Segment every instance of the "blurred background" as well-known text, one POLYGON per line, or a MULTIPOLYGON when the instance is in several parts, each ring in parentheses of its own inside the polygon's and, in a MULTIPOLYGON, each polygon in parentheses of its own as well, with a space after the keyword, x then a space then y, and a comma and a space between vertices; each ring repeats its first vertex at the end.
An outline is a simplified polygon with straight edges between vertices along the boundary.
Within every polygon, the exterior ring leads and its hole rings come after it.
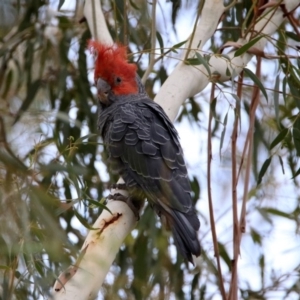
MULTIPOLYGON (((125 240, 101 290, 97 299, 222 299, 209 220, 208 181, 211 185, 215 223, 225 291, 228 291, 232 272, 233 244, 232 168, 234 159, 241 174, 236 182, 238 214, 244 197, 247 205, 245 231, 242 237, 238 267, 238 299, 300 299, 300 240, 299 236, 300 190, 300 124, 299 19, 300 11, 298 7, 268 40, 265 50, 267 58, 253 57, 247 67, 255 77, 248 73, 224 83, 209 84, 206 89, 183 104, 175 124, 180 136, 201 225, 199 236, 203 250, 199 265, 195 268, 183 261, 177 253, 169 232, 164 230, 151 208, 147 206, 136 228, 125 240), (251 155, 243 154, 252 115, 254 122, 253 147, 251 155), (253 110, 253 84, 262 84, 258 106, 253 110), (234 128, 238 129, 236 144, 231 145, 234 128), (212 160, 208 160, 207 147, 212 144, 212 160), (251 167, 250 178, 245 175, 247 161, 251 167), (211 165, 211 177, 207 175, 207 165, 211 165), (244 196, 244 187, 247 182, 249 189, 244 196)), ((91 35, 82 13, 83 1, 0 0, 0 259, 0 299, 46 299, 57 276, 71 264, 75 262, 88 230, 102 211, 105 197, 109 194, 109 185, 117 179, 107 173, 102 142, 97 133, 97 101, 93 84, 93 56, 85 49, 91 35)), ((140 0, 104 0, 102 6, 113 40, 128 45, 129 59, 137 63, 141 77, 149 65, 149 54, 155 52, 156 63, 146 82, 147 91, 153 99, 182 56, 181 48, 190 35, 203 2, 187 0, 156 1, 156 46, 151 45, 152 3, 140 0)), ((212 55, 220 53, 220 49, 226 42, 236 41, 250 31, 262 15, 260 8, 266 1, 244 1, 237 1, 223 15, 217 30, 204 47, 207 63, 212 55)))

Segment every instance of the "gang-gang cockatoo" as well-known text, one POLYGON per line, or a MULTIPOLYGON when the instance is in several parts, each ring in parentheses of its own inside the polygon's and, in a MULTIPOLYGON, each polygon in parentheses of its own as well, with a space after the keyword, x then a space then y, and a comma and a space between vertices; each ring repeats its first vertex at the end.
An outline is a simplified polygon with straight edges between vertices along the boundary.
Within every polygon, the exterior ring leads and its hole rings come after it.
POLYGON ((107 46, 91 40, 89 47, 95 51, 96 55, 94 78, 99 100, 98 128, 103 139, 108 156, 108 165, 111 171, 120 175, 123 179, 130 196, 131 203, 138 201, 143 201, 145 197, 161 218, 168 228, 172 229, 175 244, 183 257, 193 263, 192 255, 199 256, 201 251, 197 234, 200 224, 191 197, 191 188, 177 132, 173 124, 160 106, 149 98, 139 77, 136 73, 137 65, 127 62, 126 47, 119 45, 107 46))

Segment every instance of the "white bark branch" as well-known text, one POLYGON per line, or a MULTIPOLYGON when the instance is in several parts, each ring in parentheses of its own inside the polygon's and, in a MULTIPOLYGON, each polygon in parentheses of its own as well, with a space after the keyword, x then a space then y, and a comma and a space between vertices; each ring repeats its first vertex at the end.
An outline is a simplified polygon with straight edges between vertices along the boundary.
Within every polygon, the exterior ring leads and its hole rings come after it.
POLYGON ((103 44, 105 44, 109 45, 114 43, 114 42, 109 32, 103 12, 101 6, 100 0, 85 0, 83 12, 86 19, 93 38, 103 44))
MULTIPOLYGON (((203 65, 195 66, 189 66, 182 61, 177 66, 165 82, 156 96, 155 101, 161 105, 172 121, 174 121, 181 105, 188 98, 202 91, 213 78, 210 78, 208 73, 203 65)), ((205 55, 201 50, 206 41, 210 38, 216 29, 217 23, 225 8, 222 0, 215 0, 211 1, 205 1, 203 12, 196 31, 192 45, 192 49, 197 49, 201 55, 205 55), (201 41, 200 47, 196 46, 201 41)), ((238 57, 234 57, 236 49, 225 55, 231 59, 227 60, 224 56, 216 55, 212 56, 209 61, 211 74, 218 74, 218 81, 226 81, 231 78, 226 74, 227 68, 230 70, 231 74, 237 76, 243 69, 251 59, 253 55, 246 53, 238 57)), ((260 32, 264 36, 272 35, 282 23, 285 18, 283 11, 278 7, 275 13, 273 8, 268 8, 263 14, 264 17, 256 24, 255 31, 260 32)), ((299 5, 299 0, 284 1, 287 11, 292 11, 295 7, 299 5)), ((262 51, 267 41, 267 38, 262 38, 253 46, 262 51)), ((244 45, 250 40, 250 34, 243 40, 238 40, 237 43, 244 45)), ((188 46, 189 40, 186 44, 188 46)))
MULTIPOLYGON (((118 201, 108 201, 106 206, 112 213, 111 215, 107 210, 103 211, 96 221, 93 226, 96 230, 91 230, 88 235, 81 249, 81 253, 74 266, 70 266, 67 270, 60 275, 53 288, 52 296, 54 300, 90 300, 95 299, 114 260, 124 240, 136 225, 136 218, 132 211, 126 203, 118 201)), ((104 44, 113 44, 113 40, 108 30, 99 0, 86 0, 84 4, 83 11, 94 39, 104 44)), ((126 191, 117 191, 128 196, 126 191)), ((125 183, 121 178, 117 183, 125 183)), ((111 192, 113 195, 116 191, 111 192)))
POLYGON ((122 201, 108 201, 107 207, 111 210, 112 214, 105 210, 101 214, 93 226, 96 230, 91 230, 88 235, 82 247, 80 255, 76 263, 60 275, 54 286, 53 299, 58 300, 90 300, 95 299, 112 264, 124 240, 136 225, 136 218, 127 204, 122 201))
MULTIPOLYGON (((107 273, 114 260, 125 237, 129 234, 136 224, 136 219, 130 208, 124 202, 114 201, 109 201, 107 207, 112 211, 113 215, 104 210, 92 227, 98 229, 90 231, 82 248, 82 252, 76 263, 60 276, 54 287, 53 298, 59 300, 94 299, 101 287, 107 273)), ((188 98, 202 91, 213 78, 209 78, 207 71, 203 66, 190 66, 180 62, 161 88, 155 99, 164 109, 170 119, 174 121, 181 105, 188 98)), ((204 5, 201 17, 191 44, 192 48, 202 54, 203 46, 214 33, 218 25, 219 20, 224 11, 223 0, 207 0, 204 5)), ((94 38, 103 44, 114 44, 108 30, 99 0, 85 0, 84 13, 94 38)), ((219 76, 218 80, 226 81, 230 78, 225 74, 228 67, 232 74, 238 75, 250 60, 253 55, 246 53, 238 57, 234 57, 235 50, 229 53, 230 60, 215 54, 209 61, 212 75, 215 71, 219 76)), ((266 36, 273 34, 284 20, 283 13, 280 8, 272 15, 271 8, 255 26, 255 30, 266 36)), ((299 0, 288 0, 285 7, 289 12, 299 4, 299 0)), ((267 41, 267 38, 263 38, 254 46, 262 51, 267 41)), ((245 40, 237 41, 244 45, 250 39, 249 35, 245 40)))
MULTIPOLYGON (((181 61, 167 79, 156 96, 154 100, 161 105, 171 120, 174 121, 183 102, 188 98, 198 93, 206 87, 209 82, 209 77, 205 68, 201 66, 190 66, 181 61)), ((223 4, 223 0, 211 0, 209 1, 205 1, 200 20, 195 32, 191 45, 191 49, 196 49, 201 50, 207 41, 214 33, 217 27, 219 20, 225 9, 223 4)), ((185 56, 187 49, 183 53, 182 60, 185 56)), ((189 39, 186 44, 186 48, 190 43, 189 39)), ((195 53, 191 50, 191 54, 195 53)))

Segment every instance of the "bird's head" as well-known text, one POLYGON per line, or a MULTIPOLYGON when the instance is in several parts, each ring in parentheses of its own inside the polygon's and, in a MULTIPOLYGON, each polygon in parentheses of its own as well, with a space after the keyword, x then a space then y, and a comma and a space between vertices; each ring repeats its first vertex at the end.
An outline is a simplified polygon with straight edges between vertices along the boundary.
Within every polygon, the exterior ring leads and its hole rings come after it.
POLYGON ((121 45, 114 45, 110 46, 101 44, 95 41, 90 41, 89 48, 95 52, 96 56, 94 78, 98 93, 99 100, 101 104, 106 106, 110 105, 111 100, 117 96, 124 96, 138 93, 138 85, 136 79, 136 74, 137 66, 134 64, 128 63, 126 51, 126 47, 121 45))

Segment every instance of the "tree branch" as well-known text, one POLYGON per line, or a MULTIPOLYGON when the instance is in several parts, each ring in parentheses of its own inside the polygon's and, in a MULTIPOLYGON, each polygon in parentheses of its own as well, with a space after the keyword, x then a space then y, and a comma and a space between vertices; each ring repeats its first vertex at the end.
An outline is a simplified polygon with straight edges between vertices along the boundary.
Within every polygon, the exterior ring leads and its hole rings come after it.
MULTIPOLYGON (((164 109, 172 121, 174 121, 181 105, 187 98, 191 97, 200 92, 205 88, 210 81, 214 81, 214 78, 210 78, 204 65, 190 66, 181 61, 165 82, 161 88, 155 99, 164 109)), ((197 50, 201 55, 206 54, 201 50, 208 39, 212 36, 215 31, 221 16, 226 8, 223 5, 223 1, 218 0, 212 1, 205 1, 201 18, 195 33, 192 45, 192 49, 197 50)), ((229 58, 216 54, 209 59, 211 74, 217 75, 218 81, 226 81, 239 74, 251 59, 253 55, 246 53, 238 57, 234 57, 236 49, 225 55, 229 58), (228 77, 228 69, 232 75, 228 77)), ((280 7, 278 7, 274 13, 274 8, 268 8, 258 23, 255 25, 254 30, 264 36, 253 46, 259 50, 263 50, 268 40, 267 37, 273 34, 282 23, 286 16, 280 7)), ((289 12, 299 5, 299 0, 290 0, 285 2, 285 9, 289 12)), ((251 32, 244 38, 237 41, 240 45, 246 44, 251 39, 251 32)), ((184 51, 183 57, 186 55, 184 51)))
MULTIPOLYGON (((226 300, 226 294, 225 290, 220 259, 218 242, 216 230, 216 224, 214 214, 214 210, 212 193, 211 182, 211 172, 212 150, 212 128, 211 130, 212 125, 213 113, 211 107, 209 111, 208 126, 207 151, 208 160, 207 165, 207 188, 208 192, 207 194, 208 198, 209 212, 209 216, 211 228, 212 239, 214 247, 214 254, 217 263, 218 281, 219 286, 221 295, 223 300, 226 300)), ((214 100, 215 88, 215 84, 213 84, 211 91, 210 102, 210 106, 214 100)))
POLYGON ((95 299, 110 268, 121 245, 128 234, 133 229, 136 224, 136 219, 133 213, 126 203, 112 200, 114 201, 108 201, 107 207, 111 210, 112 214, 105 210, 101 214, 93 226, 96 229, 90 231, 83 245, 77 262, 60 275, 54 286, 54 299, 66 300, 69 299, 75 300, 76 299, 95 299))
MULTIPOLYGON (((183 102, 188 98, 198 93, 206 87, 209 82, 209 77, 206 70, 200 66, 189 66, 182 61, 177 66, 165 82, 156 96, 154 100, 161 105, 171 120, 174 121, 183 102)), ((214 33, 217 27, 220 18, 223 13, 225 8, 222 0, 212 0, 210 1, 206 1, 202 10, 202 14, 198 25, 193 36, 193 40, 191 44, 191 48, 200 50, 211 37, 214 33)), ((187 40, 186 46, 190 45, 190 40, 187 40)), ((182 54, 183 59, 185 56, 185 52, 187 49, 182 54)), ((189 54, 192 55, 193 51, 189 54)))
POLYGON ((100 0, 85 0, 84 9, 83 8, 84 15, 88 23, 88 25, 92 34, 92 37, 96 40, 104 44, 113 44, 114 42, 109 32, 103 12, 101 6, 100 0))
POLYGON ((152 17, 151 36, 151 45, 149 61, 149 65, 144 74, 141 80, 144 85, 146 81, 154 66, 155 62, 155 58, 156 32, 156 12, 157 0, 153 0, 152 3, 152 17))

